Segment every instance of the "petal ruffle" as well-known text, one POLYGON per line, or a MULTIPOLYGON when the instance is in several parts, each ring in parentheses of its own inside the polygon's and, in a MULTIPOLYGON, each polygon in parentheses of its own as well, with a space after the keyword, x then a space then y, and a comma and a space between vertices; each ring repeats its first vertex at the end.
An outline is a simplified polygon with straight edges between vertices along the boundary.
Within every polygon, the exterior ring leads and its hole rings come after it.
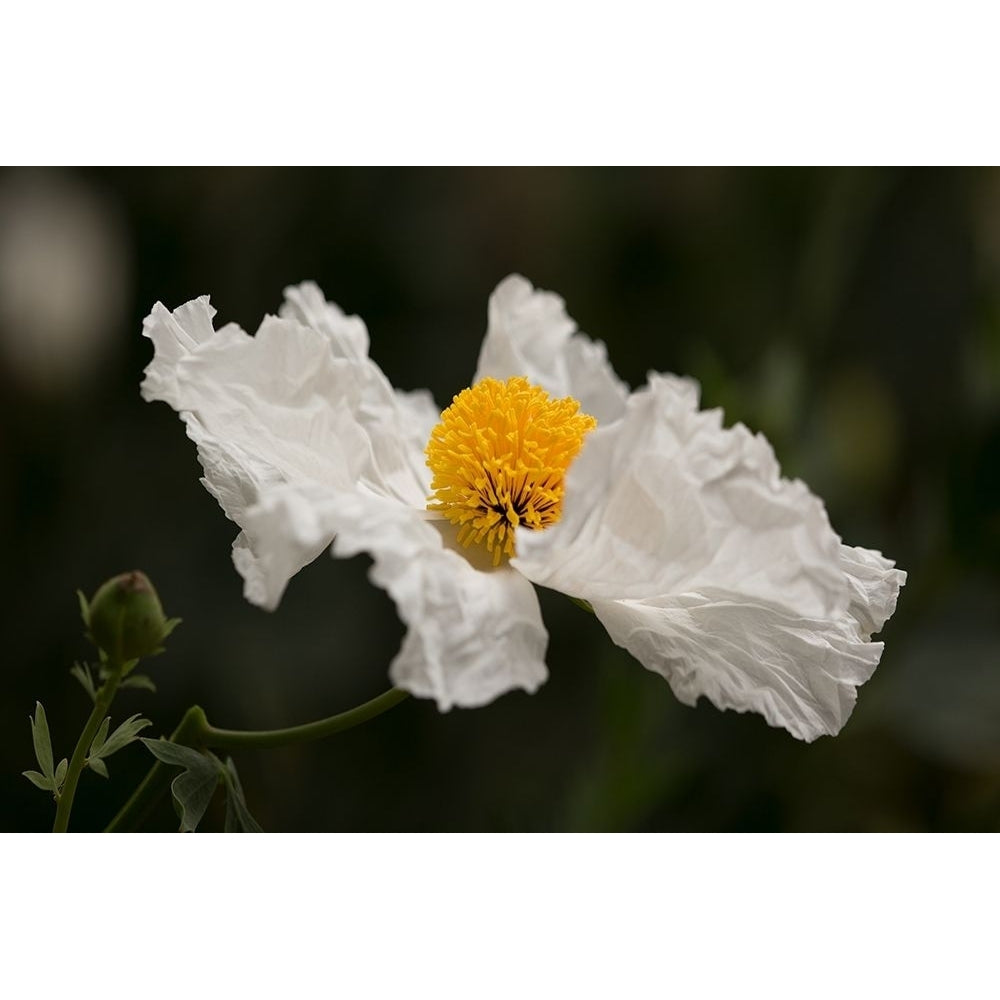
POLYGON ((624 410, 628 389, 617 377, 608 361, 605 345, 578 332, 575 322, 566 314, 564 300, 554 293, 535 289, 522 275, 510 275, 499 284, 489 300, 488 330, 482 346, 474 382, 488 376, 502 380, 523 375, 555 397, 571 396, 580 401, 582 409, 602 423, 617 419, 624 410))
POLYGON ((358 360, 368 359, 369 337, 365 323, 356 315, 348 316, 334 303, 327 301, 321 289, 313 282, 304 282, 297 286, 289 286, 284 289, 285 301, 279 310, 279 317, 290 319, 327 334, 336 345, 336 350, 341 356, 358 360))
POLYGON ((841 564, 847 579, 850 597, 849 612, 858 624, 860 634, 865 638, 879 632, 895 610, 900 589, 905 584, 907 573, 894 568, 896 563, 873 550, 841 545, 841 564))
POLYGON ((513 570, 483 571, 452 549, 425 510, 430 481, 422 450, 439 415, 428 393, 395 392, 379 369, 363 354, 367 339, 363 326, 324 301, 314 285, 289 290, 283 318, 267 317, 254 338, 233 325, 214 332, 207 297, 170 312, 158 303, 143 328, 157 348, 142 385, 145 398, 167 400, 183 416, 204 468, 203 483, 242 530, 233 544, 233 557, 250 601, 270 609, 276 607, 290 578, 330 545, 339 557, 368 552, 375 558, 370 577, 392 595, 409 630, 390 671, 394 682, 418 695, 436 698, 440 707, 481 705, 511 689, 535 690, 547 677, 544 660, 547 638, 533 586, 513 570))
POLYGON ((799 617, 782 607, 754 602, 722 591, 693 593, 645 601, 598 601, 592 606, 614 641, 634 655, 647 668, 665 677, 679 700, 692 706, 703 694, 718 708, 760 712, 771 726, 783 728, 804 741, 838 733, 848 719, 856 700, 856 688, 869 679, 880 659, 884 643, 869 641, 892 613, 907 575, 876 551, 841 546, 841 563, 852 597, 846 612, 833 620, 815 620, 799 617))
POLYGON ((883 643, 866 641, 849 615, 834 621, 803 619, 781 607, 750 601, 718 590, 643 601, 596 601, 592 606, 615 643, 626 649, 647 668, 665 677, 678 700, 691 706, 704 694, 717 708, 759 712, 771 726, 784 728, 797 738, 807 741, 839 732, 855 706, 856 688, 870 677, 880 659, 883 643))
POLYGON ((804 741, 840 731, 855 704, 856 687, 868 679, 879 661, 883 644, 869 641, 892 613, 905 576, 877 552, 842 545, 829 524, 822 503, 800 482, 783 480, 769 444, 740 425, 724 430, 720 411, 699 411, 697 385, 687 380, 651 374, 649 387, 632 395, 623 420, 594 432, 568 474, 562 521, 543 533, 519 531, 514 566, 535 582, 590 601, 614 641, 667 680, 678 698, 688 705, 704 694, 719 708, 758 712, 804 741))
POLYGON ((828 618, 846 610, 849 590, 840 563, 840 541, 829 525, 823 505, 802 482, 783 480, 769 443, 740 425, 723 429, 721 410, 699 411, 697 384, 685 379, 651 374, 649 385, 631 396, 623 419, 593 431, 568 473, 561 521, 544 532, 518 531, 515 567, 537 583, 586 600, 639 599, 713 588, 741 594, 749 600, 773 603, 805 618, 828 618))
MULTIPOLYGON (((227 515, 243 529, 234 546, 234 560, 245 581, 247 599, 273 610, 290 577, 333 540, 331 532, 303 543, 299 521, 288 517, 287 497, 294 493, 304 499, 293 508, 301 513, 320 498, 362 488, 422 508, 429 491, 429 476, 422 449, 438 414, 428 394, 395 392, 378 367, 360 353, 359 326, 328 302, 326 312, 313 317, 322 330, 289 318, 266 317, 253 338, 233 324, 213 331, 213 310, 204 296, 171 312, 157 303, 143 329, 156 348, 141 389, 146 399, 163 399, 181 414, 198 449, 206 488, 217 498, 227 515), (283 507, 273 509, 270 494, 285 487, 283 507)), ((309 318, 302 303, 319 310, 309 293, 316 286, 301 286, 299 299, 301 316, 309 318)))
POLYGON ((418 696, 435 698, 440 709, 481 706, 513 688, 534 692, 548 677, 544 659, 548 639, 532 583, 509 568, 481 570, 446 543, 438 522, 427 519, 425 512, 359 493, 338 505, 334 554, 347 557, 365 551, 374 557, 370 578, 392 596, 409 631, 389 671, 394 683, 418 696))

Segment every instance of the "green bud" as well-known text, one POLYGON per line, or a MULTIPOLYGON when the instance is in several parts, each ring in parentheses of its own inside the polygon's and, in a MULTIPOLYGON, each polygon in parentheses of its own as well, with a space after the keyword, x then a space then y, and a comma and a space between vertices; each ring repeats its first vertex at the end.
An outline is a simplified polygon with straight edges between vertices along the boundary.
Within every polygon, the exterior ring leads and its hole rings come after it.
POLYGON ((143 657, 161 652, 164 640, 178 623, 180 619, 166 619, 157 593, 147 576, 138 570, 116 576, 99 587, 84 614, 91 637, 112 663, 122 666, 143 657))

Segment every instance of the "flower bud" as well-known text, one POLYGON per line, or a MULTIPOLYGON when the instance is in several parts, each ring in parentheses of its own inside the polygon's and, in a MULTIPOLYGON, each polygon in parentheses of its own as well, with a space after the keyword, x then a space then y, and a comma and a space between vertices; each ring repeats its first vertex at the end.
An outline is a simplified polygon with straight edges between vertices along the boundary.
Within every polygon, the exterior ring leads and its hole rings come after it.
POLYGON ((91 637, 112 662, 120 664, 162 651, 162 643, 180 620, 165 619, 161 604, 155 589, 146 575, 138 570, 116 576, 106 582, 97 590, 85 614, 91 637))

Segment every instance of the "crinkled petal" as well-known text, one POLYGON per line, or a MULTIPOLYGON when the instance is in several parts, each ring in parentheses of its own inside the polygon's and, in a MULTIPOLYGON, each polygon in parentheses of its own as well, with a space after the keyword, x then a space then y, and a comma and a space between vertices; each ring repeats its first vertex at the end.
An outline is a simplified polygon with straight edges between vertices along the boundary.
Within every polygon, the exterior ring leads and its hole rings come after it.
POLYGON ((543 532, 518 531, 516 567, 536 583, 588 600, 642 599, 714 588, 740 594, 749 600, 773 603, 806 618, 834 617, 848 606, 848 588, 840 563, 840 540, 830 527, 823 505, 802 482, 783 479, 768 442, 740 425, 723 429, 721 410, 699 411, 697 385, 689 380, 651 374, 649 385, 631 396, 623 419, 592 431, 567 475, 561 522, 543 532))
POLYGON ((583 411, 593 416, 601 423, 617 419, 624 410, 628 389, 617 377, 608 361, 605 345, 577 332, 576 324, 566 313, 563 299, 552 292, 537 290, 521 275, 510 275, 499 284, 489 300, 488 330, 481 349, 475 381, 488 377, 504 380, 513 376, 523 376, 555 397, 571 396, 580 401, 583 411))
POLYGON ((698 411, 698 386, 689 380, 651 374, 649 387, 633 395, 621 422, 594 431, 568 474, 562 521, 545 532, 518 532, 516 567, 538 583, 587 599, 615 642, 668 681, 679 700, 691 705, 703 694, 719 708, 758 712, 804 741, 839 731, 853 709, 857 686, 867 680, 879 661, 883 644, 869 641, 891 614, 906 576, 877 552, 843 545, 830 527, 822 503, 800 482, 783 479, 768 442, 740 425, 724 430, 720 411, 698 411))
MULTIPOLYGON (((363 362, 368 362, 369 338, 367 328, 359 316, 346 314, 334 303, 326 300, 320 288, 313 282, 305 282, 284 289, 285 301, 278 312, 281 317, 295 320, 330 337, 332 348, 337 356, 363 362)), ((369 364, 366 368, 368 383, 374 391, 374 404, 368 407, 369 415, 376 420, 387 412, 393 424, 387 431, 392 435, 404 434, 408 447, 407 454, 414 454, 414 448, 419 450, 421 458, 417 478, 422 481, 426 474, 422 458, 424 447, 432 429, 440 417, 440 412, 428 390, 407 391, 394 389, 376 366, 369 364), (384 407, 384 398, 389 391, 394 392, 396 413, 384 407)))
POLYGON ((285 301, 278 312, 281 317, 291 319, 328 335, 336 346, 337 353, 341 356, 361 360, 368 358, 369 338, 366 326, 361 318, 355 315, 348 316, 334 303, 327 301, 321 289, 313 282, 304 282, 296 286, 289 286, 284 289, 285 301))
POLYGON ((331 505, 305 495, 288 486, 278 486, 262 495, 259 502, 247 508, 243 516, 244 529, 233 542, 233 561, 244 580, 244 591, 248 601, 269 610, 276 608, 291 577, 315 559, 330 545, 336 530, 336 522, 331 505))
POLYGON ((324 327, 320 330, 292 318, 267 317, 253 338, 233 324, 214 332, 211 308, 205 296, 170 312, 157 303, 143 329, 156 348, 142 387, 144 398, 166 400, 185 419, 189 436, 196 442, 204 473, 203 483, 242 530, 234 546, 234 560, 246 583, 246 598, 269 609, 275 607, 290 577, 332 541, 332 531, 303 543, 298 521, 288 516, 287 497, 276 507, 269 494, 286 486, 302 498, 301 510, 323 497, 363 488, 413 506, 424 506, 430 487, 422 449, 438 414, 426 393, 396 393, 375 364, 362 355, 357 325, 330 303, 324 314, 311 294, 316 286, 303 286, 297 291, 300 314, 324 327))
POLYGON ((172 403, 177 395, 177 363, 216 336, 212 321, 216 311, 210 306, 208 296, 202 296, 183 305, 171 313, 159 301, 144 322, 143 334, 153 341, 155 352, 154 359, 146 369, 141 389, 143 397, 148 400, 160 399, 172 403))
POLYGON ((869 679, 881 657, 883 643, 869 641, 891 615, 907 574, 894 568, 894 563, 873 550, 841 546, 841 565, 852 598, 846 610, 831 620, 803 618, 780 606, 747 600, 744 596, 714 590, 639 601, 595 601, 593 608, 615 642, 633 654, 645 667, 665 677, 679 700, 691 706, 704 694, 717 708, 759 712, 771 726, 784 728, 798 738, 809 741, 826 734, 835 736, 846 722, 856 701, 856 688, 869 679))
POLYGON ((233 325, 214 332, 208 299, 199 299, 171 313, 158 304, 143 328, 157 348, 142 388, 147 399, 164 399, 182 414, 203 466, 205 486, 242 530, 233 545, 233 559, 245 582, 245 596, 255 604, 274 609, 291 577, 332 543, 335 555, 372 554, 372 580, 392 595, 409 630, 390 671, 394 682, 418 695, 436 698, 440 707, 481 705, 511 689, 535 690, 547 677, 544 660, 547 638, 533 586, 510 568, 482 570, 453 548, 425 508, 430 481, 422 450, 439 415, 428 393, 397 393, 364 353, 367 335, 309 284, 289 290, 283 318, 267 317, 254 338, 233 325))
POLYGON ((858 624, 859 632, 866 639, 881 630, 885 623, 894 613, 899 593, 906 580, 906 572, 894 568, 895 563, 878 552, 870 549, 841 545, 841 565, 847 579, 850 598, 849 613, 858 624))
POLYGON ((519 688, 532 693, 548 677, 544 661, 547 639, 534 587, 511 568, 477 569, 463 554, 448 545, 440 522, 429 520, 424 513, 393 502, 360 493, 338 504, 334 553, 343 557, 366 551, 375 557, 370 579, 390 593, 408 630, 400 651, 389 668, 392 682, 416 695, 435 698, 440 709, 480 706, 508 691, 519 688))
MULTIPOLYGON (((276 608, 291 577, 320 554, 332 541, 332 530, 315 537, 316 518, 311 515, 310 502, 303 498, 295 502, 297 495, 272 465, 247 452, 233 442, 218 442, 192 414, 186 421, 188 434, 198 444, 198 454, 205 473, 201 481, 227 514, 243 528, 233 544, 232 557, 237 570, 244 579, 244 594, 249 601, 268 610, 276 608)), ((360 452, 366 444, 349 422, 343 429, 345 452, 349 450, 349 438, 353 432, 356 439, 354 446, 360 452)))
POLYGON ((647 668, 665 677, 678 700, 691 706, 704 694, 717 708, 759 712, 771 726, 783 728, 804 741, 838 733, 854 708, 857 687, 870 677, 881 656, 883 644, 862 638, 857 622, 846 614, 834 621, 802 618, 779 606, 755 602, 721 591, 707 591, 641 601, 595 601, 592 607, 616 644, 626 649, 647 668))

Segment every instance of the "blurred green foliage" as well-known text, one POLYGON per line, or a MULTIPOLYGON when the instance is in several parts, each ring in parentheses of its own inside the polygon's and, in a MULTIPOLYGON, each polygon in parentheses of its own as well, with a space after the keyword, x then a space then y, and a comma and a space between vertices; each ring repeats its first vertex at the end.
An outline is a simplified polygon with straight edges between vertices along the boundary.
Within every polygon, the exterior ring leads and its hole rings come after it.
MULTIPOLYGON (((235 530, 201 486, 195 452, 172 410, 142 403, 137 387, 151 351, 140 324, 157 298, 172 307, 209 292, 220 318, 253 330, 287 284, 309 278, 369 325, 373 357, 397 386, 429 386, 442 406, 472 377, 491 288, 512 270, 562 294, 582 330, 605 341, 618 373, 636 387, 650 369, 683 372, 702 381, 704 402, 768 435, 787 474, 802 477, 824 498, 834 527, 850 543, 881 549, 909 573, 881 664, 842 735, 805 746, 753 716, 677 705, 665 683, 612 646, 598 623, 559 596, 543 594, 552 678, 536 695, 511 694, 484 709, 440 714, 431 702, 415 702, 323 744, 239 755, 247 802, 266 830, 993 830, 1000 820, 1000 171, 946 169, 530 169, 144 170, 6 171, 0 179, 0 281, 18 293, 0 305, 0 522, 4 526, 6 678, 0 758, 0 829, 46 829, 51 805, 19 776, 32 763, 28 714, 44 698, 58 755, 67 753, 89 705, 67 670, 83 654, 74 594, 125 568, 142 567, 185 626, 150 668, 160 693, 125 692, 120 712, 142 711, 165 734, 194 700, 221 726, 262 728, 292 724, 345 708, 381 691, 402 632, 390 600, 366 581, 367 561, 319 559, 293 580, 281 608, 271 616, 246 604, 228 553, 235 530), (13 347, 28 337, 37 349, 27 365, 13 347), (72 332, 74 315, 103 317, 72 332)), ((148 759, 135 747, 122 753, 111 784, 84 777, 74 822, 80 829, 100 829, 145 770, 148 759)), ((157 824, 177 828, 168 805, 157 824)))

